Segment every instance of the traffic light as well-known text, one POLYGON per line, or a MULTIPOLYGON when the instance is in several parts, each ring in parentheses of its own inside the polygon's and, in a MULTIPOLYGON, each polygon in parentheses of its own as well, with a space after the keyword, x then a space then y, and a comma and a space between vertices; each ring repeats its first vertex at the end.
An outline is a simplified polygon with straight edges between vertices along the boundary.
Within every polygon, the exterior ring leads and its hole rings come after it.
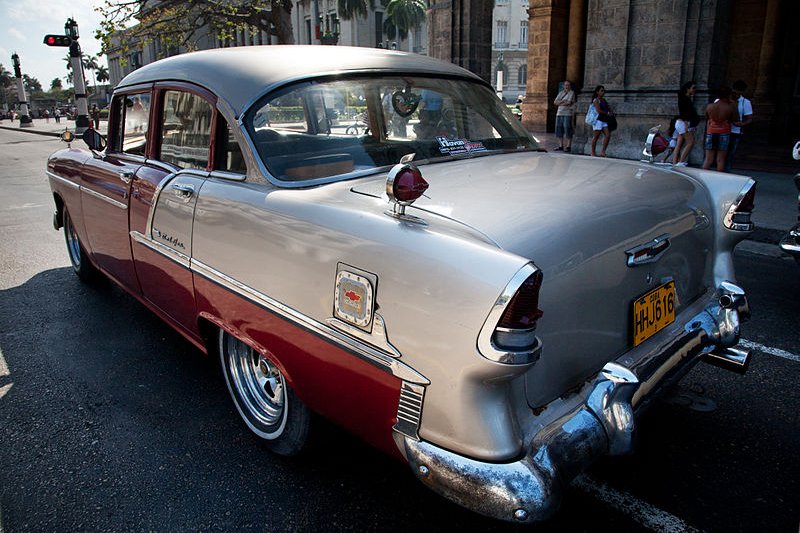
POLYGON ((71 45, 72 40, 69 36, 65 35, 59 35, 49 34, 45 36, 43 42, 49 46, 63 47, 67 47, 71 45))

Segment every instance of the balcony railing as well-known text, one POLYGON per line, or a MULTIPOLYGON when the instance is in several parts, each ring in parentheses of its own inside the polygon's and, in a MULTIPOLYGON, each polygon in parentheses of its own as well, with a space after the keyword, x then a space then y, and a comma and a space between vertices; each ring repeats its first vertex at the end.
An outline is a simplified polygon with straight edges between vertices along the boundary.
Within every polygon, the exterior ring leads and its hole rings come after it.
POLYGON ((499 42, 499 41, 494 43, 494 47, 498 49, 505 49, 509 48, 509 42, 499 42))

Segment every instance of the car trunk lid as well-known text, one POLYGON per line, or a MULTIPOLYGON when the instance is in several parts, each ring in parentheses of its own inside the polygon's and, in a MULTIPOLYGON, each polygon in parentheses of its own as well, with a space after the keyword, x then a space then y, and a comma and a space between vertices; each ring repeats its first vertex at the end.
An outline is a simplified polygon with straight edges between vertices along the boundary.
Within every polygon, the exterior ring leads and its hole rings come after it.
MULTIPOLYGON (((632 347, 632 301, 669 280, 675 281, 677 311, 704 292, 710 275, 713 232, 708 216, 711 211, 704 188, 686 175, 648 165, 595 158, 529 153, 518 153, 479 157, 442 164, 422 165, 421 170, 431 188, 409 210, 424 219, 432 213, 463 223, 487 236, 501 248, 533 260, 545 275, 539 304, 544 313, 537 326, 545 347, 541 359, 528 375, 527 393, 530 406, 540 406, 597 372, 603 365, 632 347), (670 245, 656 261, 629 267, 627 251, 651 242, 656 238, 667 239, 670 245)), ((356 192, 379 195, 384 182, 369 182, 353 187, 356 192)))

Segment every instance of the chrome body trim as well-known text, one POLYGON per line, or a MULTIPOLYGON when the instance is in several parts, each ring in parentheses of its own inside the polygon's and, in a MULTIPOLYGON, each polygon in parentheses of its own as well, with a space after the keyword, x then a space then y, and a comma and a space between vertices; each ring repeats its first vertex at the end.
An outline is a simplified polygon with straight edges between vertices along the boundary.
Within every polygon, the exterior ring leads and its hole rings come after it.
POLYGON ((520 351, 505 350, 496 346, 492 339, 496 328, 508 304, 528 277, 535 273, 539 269, 532 263, 527 263, 511 279, 496 300, 480 331, 478 338, 478 350, 482 356, 494 362, 517 365, 531 365, 538 360, 541 354, 542 342, 536 337, 534 347, 528 350, 520 351))
POLYGON ((92 196, 123 210, 127 210, 128 206, 125 204, 102 194, 95 191, 84 186, 80 186, 81 191, 92 196))
POLYGON ((554 401, 548 424, 538 427, 525 438, 526 454, 521 459, 506 463, 492 463, 475 460, 398 432, 394 434, 395 441, 420 481, 436 492, 476 512, 506 521, 527 522, 545 520, 555 512, 567 483, 601 455, 621 455, 632 451, 637 411, 651 401, 663 387, 674 382, 698 361, 711 353, 735 365, 749 361, 749 353, 732 348, 739 340, 739 322, 750 315, 744 291, 733 283, 723 282, 689 322, 680 337, 659 346, 657 353, 644 352, 634 357, 627 354, 609 363, 575 395, 569 407, 559 409, 559 400, 554 401))
POLYGON ((371 345, 330 326, 321 323, 275 300, 195 259, 191 259, 191 271, 202 276, 236 294, 274 313, 323 338, 340 345, 361 359, 407 382, 424 385, 430 384, 429 380, 411 367, 371 345))
POLYGON ((54 180, 69 187, 78 190, 82 189, 80 184, 67 179, 52 172, 46 170, 46 174, 49 178, 54 180))
POLYGON ((657 262, 671 246, 670 235, 666 233, 656 237, 652 240, 629 249, 625 251, 627 258, 627 266, 632 268, 641 265, 657 262))
POLYGON ((130 236, 134 241, 147 247, 154 251, 163 255, 174 262, 188 269, 190 268, 191 262, 190 257, 177 251, 176 250, 157 241, 137 231, 131 231, 130 236))
POLYGON ((375 313, 372 331, 368 333, 358 328, 333 317, 326 319, 326 323, 331 326, 342 331, 347 334, 360 339, 370 345, 381 350, 391 357, 396 358, 400 358, 401 354, 399 350, 390 343, 387 335, 385 321, 379 313, 375 313))
POLYGON ((422 410, 424 399, 425 387, 417 384, 403 382, 400 393, 397 414, 397 421, 393 428, 394 431, 417 441, 421 440, 418 433, 422 414, 422 410))
POLYGON ((213 170, 209 175, 210 178, 216 178, 225 180, 236 181, 245 181, 247 176, 244 174, 226 171, 218 170, 213 170))

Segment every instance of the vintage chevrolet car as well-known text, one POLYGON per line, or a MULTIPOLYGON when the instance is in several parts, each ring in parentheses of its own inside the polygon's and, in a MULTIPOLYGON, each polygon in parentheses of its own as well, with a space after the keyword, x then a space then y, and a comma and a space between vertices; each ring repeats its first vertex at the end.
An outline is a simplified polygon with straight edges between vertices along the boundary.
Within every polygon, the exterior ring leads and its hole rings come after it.
POLYGON ((102 274, 120 285, 204 352, 218 357, 233 402, 247 427, 274 452, 291 456, 303 448, 316 415, 322 415, 407 463, 419 480, 438 493, 483 515, 519 522, 543 521, 555 511, 569 481, 597 457, 631 452, 637 419, 644 407, 701 359, 743 373, 751 354, 738 348, 740 321, 750 314, 744 291, 735 284, 731 250, 752 230, 753 179, 695 169, 667 170, 644 163, 544 153, 483 80, 457 66, 419 55, 363 48, 267 45, 190 53, 152 63, 128 75, 114 90, 107 139, 91 129, 83 136, 90 150, 71 147, 53 154, 46 165, 55 203, 54 226, 63 229, 71 265, 83 281, 102 274))

